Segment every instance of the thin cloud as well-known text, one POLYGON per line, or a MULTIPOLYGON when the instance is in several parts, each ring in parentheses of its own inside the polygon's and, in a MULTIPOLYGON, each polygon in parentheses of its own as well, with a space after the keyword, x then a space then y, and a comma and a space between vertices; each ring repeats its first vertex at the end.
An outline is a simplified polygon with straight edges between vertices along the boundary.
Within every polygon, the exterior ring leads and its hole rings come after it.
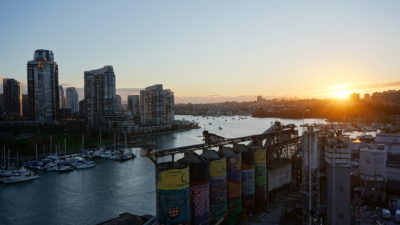
POLYGON ((196 104, 201 103, 214 103, 225 102, 230 101, 230 102, 234 101, 238 102, 251 101, 255 101, 257 97, 258 96, 229 96, 213 95, 210 95, 206 96, 192 96, 194 97, 188 96, 175 96, 175 102, 178 103, 192 103, 196 104))
POLYGON ((396 81, 387 82, 377 83, 371 83, 357 84, 352 87, 352 88, 357 89, 369 89, 384 88, 395 87, 400 86, 400 80, 396 81))
POLYGON ((360 91, 372 91, 373 89, 392 88, 396 87, 400 87, 400 80, 396 80, 398 81, 383 82, 367 83, 344 84, 338 85, 331 87, 314 91, 313 93, 318 95, 322 95, 331 93, 332 91, 339 90, 360 91))

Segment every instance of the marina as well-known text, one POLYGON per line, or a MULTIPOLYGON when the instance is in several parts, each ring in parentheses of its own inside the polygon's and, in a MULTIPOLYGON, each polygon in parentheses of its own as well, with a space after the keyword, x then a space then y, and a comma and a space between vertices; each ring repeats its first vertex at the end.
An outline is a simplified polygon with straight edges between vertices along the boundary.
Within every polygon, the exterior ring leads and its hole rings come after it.
MULTIPOLYGON (((95 159, 96 167, 91 169, 79 170, 67 173, 58 173, 38 172, 40 178, 30 181, 11 185, 1 184, 0 189, 0 219, 6 224, 89 224, 93 224, 101 222, 125 212, 130 212, 139 215, 156 215, 154 165, 149 159, 138 156, 133 160, 119 163, 111 160, 95 159), (20 213, 15 215, 16 210, 20 213)), ((261 133, 273 123, 278 120, 286 124, 293 123, 299 125, 306 123, 324 123, 324 120, 309 119, 305 120, 291 120, 271 118, 251 118, 238 120, 239 117, 223 117, 213 119, 225 129, 219 131, 218 126, 207 125, 213 120, 200 117, 188 116, 175 116, 179 119, 197 120, 202 128, 183 132, 167 133, 149 136, 150 141, 155 143, 157 149, 165 149, 202 143, 202 133, 204 129, 225 137, 237 137, 261 133)), ((135 153, 137 149, 130 149, 135 153)))
MULTIPOLYGON (((86 151, 73 157, 64 157, 49 156, 44 160, 49 164, 30 162, 25 166, 37 167, 34 171, 39 177, 26 182, 0 185, 0 203, 3 210, 0 214, 0 218, 8 224, 51 224, 55 221, 60 221, 59 224, 95 224, 117 216, 125 212, 133 213, 137 215, 156 215, 156 197, 155 168, 153 162, 147 158, 141 156, 145 149, 137 148, 129 148, 122 152, 99 148, 86 151), (19 208, 24 209, 19 216, 13 216, 11 212, 19 208), (118 159, 118 156, 137 157, 133 160, 118 159), (48 172, 47 168, 52 169, 59 172, 48 172), (61 162, 62 167, 57 166, 56 161, 61 162), (39 221, 30 221, 33 216, 39 221), (67 165, 74 166, 74 172, 67 165), (79 206, 79 210, 75 210, 74 206, 79 206), (43 203, 41 199, 49 199, 43 203)), ((204 144, 204 131, 229 139, 225 140, 211 139, 218 142, 208 142, 207 147, 220 145, 219 141, 226 144, 252 140, 252 137, 264 137, 263 132, 273 132, 272 125, 277 121, 283 124, 296 124, 300 136, 306 128, 306 124, 312 124, 322 127, 335 125, 319 119, 293 120, 272 118, 234 117, 215 117, 177 116, 179 119, 198 122, 202 128, 181 132, 171 132, 148 136, 148 141, 154 143, 156 147, 152 155, 159 157, 159 164, 170 160, 165 154, 175 154, 175 160, 202 163, 195 157, 184 159, 180 152, 186 149, 192 149, 197 155, 204 144), (217 125, 209 125, 210 121, 217 125), (164 152, 157 152, 161 148, 164 152)), ((257 186, 246 187, 247 195, 241 196, 231 192, 230 204, 245 203, 248 207, 263 204, 265 197, 260 190, 268 191, 276 189, 282 182, 286 183, 290 182, 290 177, 285 180, 270 180, 267 186, 263 186, 263 181, 268 177, 284 173, 291 170, 290 164, 263 166, 266 160, 259 157, 252 159, 243 153, 242 160, 249 162, 240 173, 247 174, 239 181, 244 184, 256 182, 257 186), (258 175, 253 177, 255 170, 258 175)), ((210 199, 211 212, 214 217, 223 219, 226 215, 221 212, 227 203, 221 202, 217 196, 210 199)), ((211 173, 209 186, 213 193, 224 193, 219 187, 221 183, 218 173, 211 173)), ((218 164, 219 156, 214 153, 205 151, 201 156, 218 164)), ((205 179, 199 177, 198 181, 191 181, 200 192, 205 179)), ((253 149, 258 156, 266 153, 260 150, 253 149)), ((221 151, 231 155, 231 148, 221 151)), ((239 207, 238 212, 246 212, 246 208, 239 207)), ((362 134, 375 136, 375 132, 362 134)), ((168 189, 158 191, 162 193, 168 193, 168 189)), ((235 152, 248 150, 238 150, 234 147, 235 152)), ((283 148, 280 144, 275 148, 283 148)), ((342 128, 345 125, 336 124, 342 128)), ((233 181, 236 176, 232 175, 233 181)))

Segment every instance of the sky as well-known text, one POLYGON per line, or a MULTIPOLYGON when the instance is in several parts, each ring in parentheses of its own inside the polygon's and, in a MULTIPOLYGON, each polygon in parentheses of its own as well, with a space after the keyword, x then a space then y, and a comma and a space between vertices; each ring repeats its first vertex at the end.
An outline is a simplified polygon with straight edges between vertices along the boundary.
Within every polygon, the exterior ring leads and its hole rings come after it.
POLYGON ((180 1, 176 0, 160 1, 105 1, 99 0, 43 1, 1 0, 0 5, 0 76, 13 78, 26 83, 26 62, 32 60, 35 49, 48 49, 53 51, 59 67, 59 82, 65 86, 83 87, 83 72, 109 65, 113 65, 118 90, 138 89, 159 83, 175 92, 176 102, 208 102, 214 99, 252 99, 256 96, 274 97, 327 98, 338 88, 361 93, 400 88, 400 1, 341 1, 256 1, 214 1, 180 1))

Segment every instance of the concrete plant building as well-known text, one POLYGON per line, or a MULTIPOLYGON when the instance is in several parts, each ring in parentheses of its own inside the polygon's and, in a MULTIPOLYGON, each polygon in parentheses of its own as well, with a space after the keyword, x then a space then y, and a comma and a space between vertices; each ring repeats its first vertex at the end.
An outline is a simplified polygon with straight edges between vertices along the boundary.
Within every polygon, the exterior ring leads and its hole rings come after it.
POLYGON ((304 131, 302 139, 303 139, 302 146, 303 152, 302 175, 302 184, 303 192, 306 198, 306 203, 303 209, 306 216, 305 220, 305 224, 315 224, 319 219, 321 214, 319 210, 320 206, 320 176, 319 174, 321 162, 319 152, 319 136, 317 131, 312 127, 308 127, 306 131, 304 131))
POLYGON ((68 87, 66 90, 66 108, 67 108, 71 109, 71 113, 74 114, 79 112, 79 95, 75 88, 76 87, 68 87))
POLYGON ((349 143, 348 137, 340 135, 336 136, 333 134, 326 137, 325 148, 326 181, 327 201, 326 200, 327 210, 327 224, 332 225, 351 224, 351 175, 350 177, 351 169, 350 165, 351 159, 351 149, 348 144, 349 143))
POLYGON ((56 121, 60 103, 58 79, 58 66, 54 59, 53 51, 40 49, 35 51, 33 60, 27 62, 27 72, 28 92, 29 104, 30 118, 39 121, 56 121))

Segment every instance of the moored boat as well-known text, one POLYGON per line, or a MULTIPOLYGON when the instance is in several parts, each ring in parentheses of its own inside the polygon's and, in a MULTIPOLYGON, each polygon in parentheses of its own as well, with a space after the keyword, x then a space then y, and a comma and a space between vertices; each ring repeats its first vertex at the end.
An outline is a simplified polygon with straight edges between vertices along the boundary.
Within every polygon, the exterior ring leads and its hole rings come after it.
POLYGON ((27 181, 39 178, 39 176, 32 172, 24 168, 22 169, 8 170, 3 172, 1 181, 7 184, 8 183, 15 183, 20 182, 27 181))
POLYGON ((91 161, 79 161, 75 163, 74 162, 74 167, 77 169, 83 169, 92 168, 96 166, 95 162, 91 161))
POLYGON ((74 167, 71 165, 67 165, 59 164, 58 167, 57 171, 60 172, 69 172, 74 170, 74 167))
POLYGON ((5 183, 15 183, 20 182, 27 181, 39 178, 39 176, 37 175, 31 175, 27 176, 12 176, 7 178, 3 178, 2 181, 5 183))

